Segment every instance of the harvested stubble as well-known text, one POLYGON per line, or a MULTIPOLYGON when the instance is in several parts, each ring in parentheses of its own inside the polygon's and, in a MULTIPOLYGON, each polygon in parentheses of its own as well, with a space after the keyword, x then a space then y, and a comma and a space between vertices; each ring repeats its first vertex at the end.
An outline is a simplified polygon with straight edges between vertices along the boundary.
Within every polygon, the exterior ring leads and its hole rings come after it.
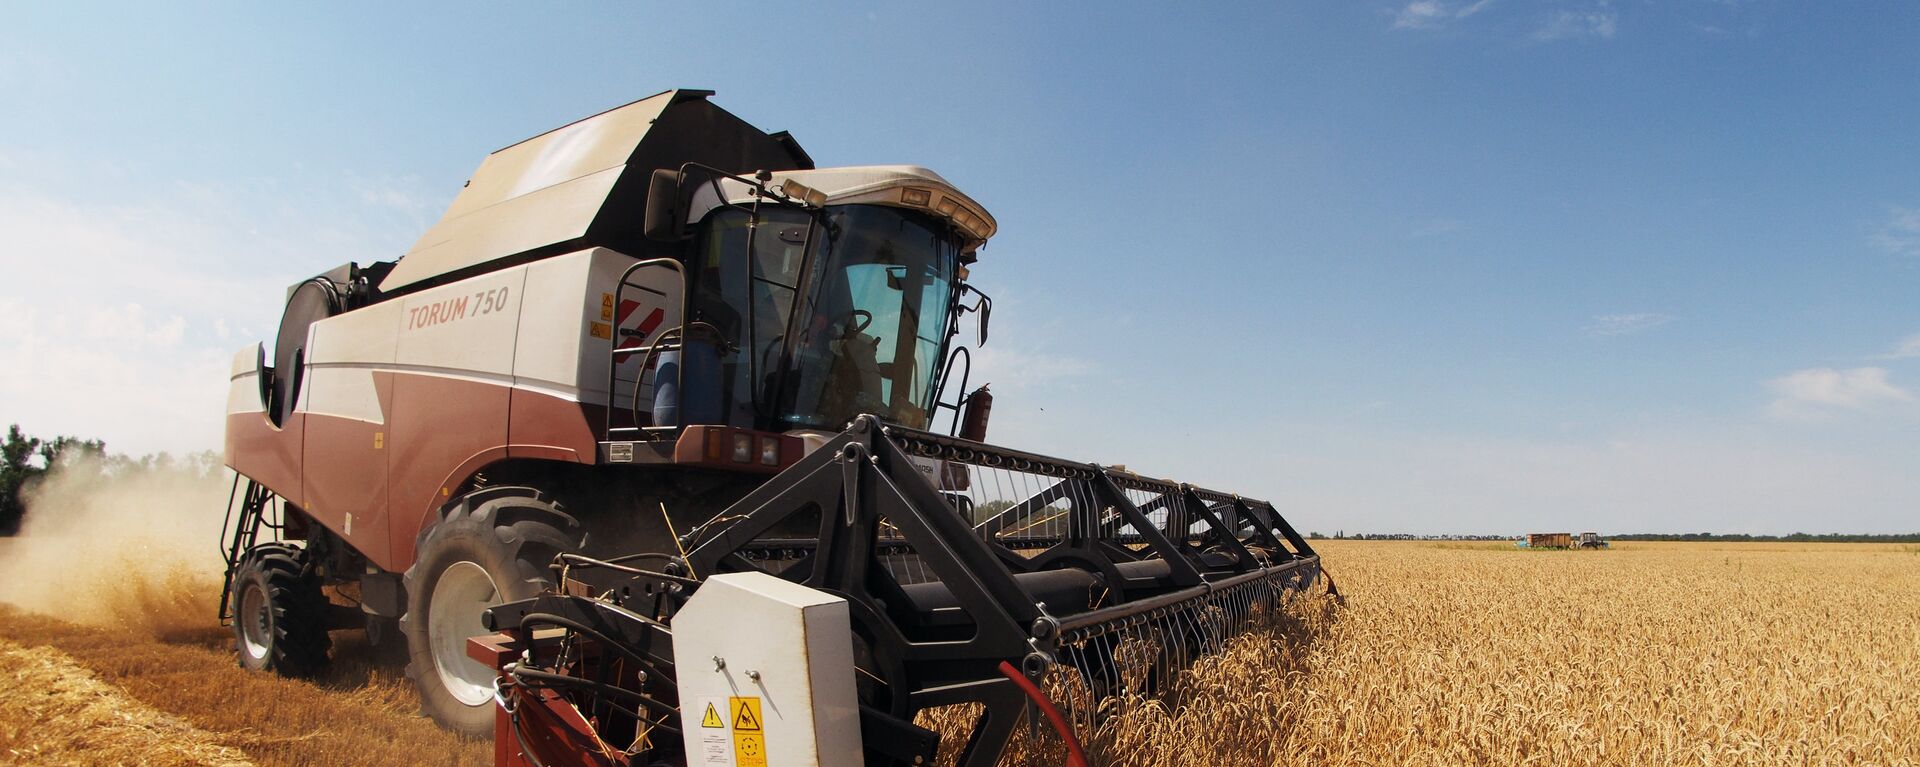
MULTIPOLYGON (((179 630, 163 641, 121 630, 74 624, 0 605, 0 640, 55 650, 88 673, 147 707, 171 715, 259 765, 491 765, 491 744, 462 740, 418 715, 411 688, 396 669, 376 663, 356 632, 336 632, 336 662, 321 679, 295 680, 240 669, 233 659, 231 634, 213 625, 194 633, 179 630)), ((0 765, 54 763, 86 756, 70 750, 16 762, 0 755, 0 765)), ((30 745, 35 733, 0 731, 0 739, 30 745)), ((174 764, 164 758, 92 761, 92 763, 174 764)), ((17 664, 0 659, 0 671, 12 672, 17 664)), ((210 625, 211 610, 201 613, 210 625)), ((98 737, 120 737, 103 731, 98 737)))
POLYGON ((0 698, 0 764, 68 765, 139 764, 157 767, 248 767, 249 763, 241 752, 218 743, 212 735, 136 701, 117 688, 104 683, 63 653, 48 647, 26 648, 0 639, 0 685, 12 692, 0 698))
MULTIPOLYGON (((1098 763, 1120 765, 1396 765, 1400 764, 1579 765, 1920 764, 1920 569, 1911 553, 1895 546, 1798 544, 1623 544, 1611 551, 1534 552, 1412 543, 1328 542, 1320 547, 1349 602, 1336 610, 1322 598, 1297 601, 1279 627, 1239 638, 1225 653, 1196 665, 1172 700, 1113 700, 1089 749, 1098 763)), ((1030 749, 1016 764, 1059 764, 1057 749, 1030 749)))

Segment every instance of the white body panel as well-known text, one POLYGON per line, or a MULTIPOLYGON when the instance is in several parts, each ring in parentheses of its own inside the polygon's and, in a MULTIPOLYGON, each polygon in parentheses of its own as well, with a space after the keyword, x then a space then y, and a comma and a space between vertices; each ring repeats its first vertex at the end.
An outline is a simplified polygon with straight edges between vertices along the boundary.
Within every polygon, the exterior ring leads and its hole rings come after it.
MULTIPOLYGON (((605 353, 594 355, 583 354, 584 349, 590 348, 591 328, 582 318, 599 321, 587 307, 590 278, 591 253, 581 253, 537 262, 525 267, 525 295, 519 332, 531 342, 515 346, 512 368, 516 383, 562 395, 570 399, 580 399, 581 389, 591 386, 584 375, 587 356, 601 357, 605 353)), ((602 285, 611 284, 611 278, 594 281, 602 285)))
MULTIPOLYGON (((506 383, 512 375, 521 301, 523 297, 527 266, 500 270, 400 298, 396 362, 407 367, 433 369, 506 383)), ((316 323, 315 328, 350 317, 357 312, 316 323)), ((316 348, 310 354, 315 360, 326 351, 316 348)))
MULTIPOLYGON (((599 404, 607 403, 608 344, 617 336, 629 347, 650 342, 680 318, 681 288, 677 269, 654 268, 637 271, 629 281, 648 289, 631 287, 620 298, 633 306, 616 306, 616 283, 635 260, 610 249, 596 248, 489 273, 315 322, 310 331, 298 411, 377 423, 384 422, 372 373, 384 370, 442 376, 514 386, 570 400, 599 404)), ((230 375, 229 413, 264 411, 258 388, 265 350, 258 343, 236 353, 230 375)), ((639 354, 623 363, 617 405, 627 408, 639 354)), ((642 411, 650 407, 650 391, 642 391, 642 411)))
POLYGON ((800 767, 854 765, 862 761, 852 636, 847 605, 842 599, 759 572, 713 575, 673 618, 673 646, 680 670, 677 680, 689 767, 800 767), (754 698, 762 728, 757 731, 736 728, 741 701, 754 698), (713 705, 727 726, 713 727, 706 708, 713 705), (755 731, 764 737, 757 743, 747 740, 755 731))
POLYGON ((309 332, 307 365, 297 410, 378 424, 386 422, 372 371, 392 367, 396 353, 396 330, 404 310, 400 302, 386 302, 315 323, 309 332))
MULTIPOLYGON (((608 344, 636 347, 653 341, 681 317, 681 282, 677 268, 647 267, 634 272, 623 295, 616 285, 635 260, 612 250, 597 248, 524 266, 526 299, 521 312, 520 339, 539 339, 538 343, 519 343, 515 350, 513 374, 516 386, 593 404, 607 403, 608 344)), ((641 355, 633 355, 622 363, 614 405, 631 407, 631 392, 641 355)), ((650 385, 642 394, 641 409, 651 409, 650 385)))
POLYGON ((230 372, 230 385, 227 409, 228 414, 262 413, 266 410, 261 389, 261 379, 264 363, 264 348, 262 344, 256 343, 235 353, 230 372))

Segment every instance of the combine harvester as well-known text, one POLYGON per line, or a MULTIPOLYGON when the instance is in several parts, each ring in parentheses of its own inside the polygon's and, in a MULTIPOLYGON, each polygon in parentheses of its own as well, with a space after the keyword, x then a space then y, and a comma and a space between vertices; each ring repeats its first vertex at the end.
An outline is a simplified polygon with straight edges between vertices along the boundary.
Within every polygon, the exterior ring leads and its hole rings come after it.
POLYGON ((222 604, 244 666, 301 676, 327 663, 330 629, 364 626, 374 644, 405 644, 424 711, 452 730, 495 737, 501 764, 931 764, 943 736, 926 725, 949 709, 948 753, 968 765, 994 764, 1021 722, 1046 722, 1071 751, 1105 695, 1166 692, 1177 671, 1321 576, 1319 557, 1269 503, 1129 472, 984 444, 992 398, 984 386, 969 392, 970 355, 958 338, 970 314, 984 344, 992 300, 966 280, 996 221, 978 204, 932 171, 910 165, 819 169, 788 134, 766 134, 706 101, 708 93, 678 89, 618 108, 492 153, 435 226, 396 262, 344 266, 292 286, 272 356, 257 344, 234 359, 225 457, 238 476, 224 536, 229 568, 222 604), (359 607, 330 604, 325 587, 359 607))

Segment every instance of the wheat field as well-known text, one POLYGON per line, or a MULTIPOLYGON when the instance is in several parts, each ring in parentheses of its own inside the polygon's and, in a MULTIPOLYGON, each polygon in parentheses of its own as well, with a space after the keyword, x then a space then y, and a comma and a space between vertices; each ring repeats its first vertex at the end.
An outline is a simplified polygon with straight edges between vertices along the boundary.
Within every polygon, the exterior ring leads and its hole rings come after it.
POLYGON ((1183 695, 1171 705, 1145 700, 1119 701, 1090 745, 1097 761, 1117 765, 1527 765, 1907 765, 1920 763, 1920 547, 1895 545, 1624 543, 1609 551, 1529 551, 1502 544, 1332 541, 1318 544, 1347 601, 1341 608, 1322 598, 1298 601, 1276 630, 1241 638, 1228 652, 1192 670, 1183 695))
MULTIPOLYGON (((1524 765, 1920 765, 1920 547, 1900 545, 1625 543, 1610 551, 1525 551, 1498 544, 1330 541, 1318 544, 1347 604, 1316 596, 1298 600, 1274 623, 1192 669, 1172 700, 1116 700, 1088 747, 1098 763, 1117 765, 1524 765)), ((451 738, 412 714, 394 671, 369 663, 351 635, 341 633, 342 668, 319 682, 294 682, 235 670, 216 633, 186 631, 155 635, 78 626, 0 607, 0 672, 20 685, 45 686, 49 669, 68 668, 121 691, 153 714, 117 726, 149 729, 115 735, 113 723, 90 723, 78 742, 68 729, 0 725, 0 764, 117 763, 111 743, 150 741, 159 718, 191 729, 195 748, 238 752, 256 764, 487 764, 488 748, 451 738), (18 668, 25 657, 47 668, 18 668), (48 742, 47 730, 69 734, 48 742)), ((30 711, 35 718, 86 717, 98 692, 63 709, 59 700, 38 700, 30 711)), ((192 764, 191 750, 148 751, 147 764, 192 764)), ((1059 764, 1058 759, 1014 756, 1013 764, 1059 764)), ((0 719, 18 726, 23 711, 3 710, 0 719)), ((60 688, 95 689, 79 679, 60 688)))

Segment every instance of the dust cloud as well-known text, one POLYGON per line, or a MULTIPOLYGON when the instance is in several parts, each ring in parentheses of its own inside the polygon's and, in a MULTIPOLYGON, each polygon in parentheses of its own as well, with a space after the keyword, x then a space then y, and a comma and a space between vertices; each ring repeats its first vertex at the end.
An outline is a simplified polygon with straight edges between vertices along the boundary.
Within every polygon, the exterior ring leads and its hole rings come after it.
POLYGON ((179 640, 206 637, 218 631, 217 605, 223 567, 219 537, 232 476, 223 471, 201 473, 182 466, 110 467, 90 459, 62 462, 26 492, 27 514, 19 536, 0 539, 0 601, 79 623, 115 628, 152 639, 179 640))

